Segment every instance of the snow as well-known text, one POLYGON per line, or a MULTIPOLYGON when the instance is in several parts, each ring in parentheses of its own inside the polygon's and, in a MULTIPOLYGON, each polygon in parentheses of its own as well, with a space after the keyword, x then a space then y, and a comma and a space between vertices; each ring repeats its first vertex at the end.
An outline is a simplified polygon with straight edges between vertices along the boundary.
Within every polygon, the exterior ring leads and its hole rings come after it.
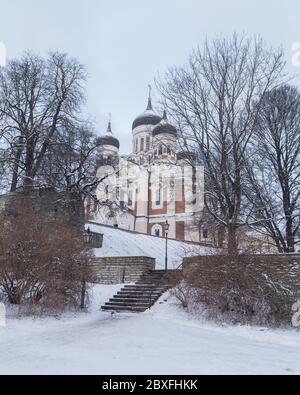
POLYGON ((266 373, 275 374, 300 373, 300 334, 294 330, 275 330, 253 327, 240 327, 220 326, 204 321, 193 319, 177 305, 168 294, 163 295, 159 302, 145 313, 135 314, 112 314, 99 311, 99 306, 117 291, 121 286, 96 285, 93 290, 93 302, 89 313, 67 313, 58 319, 53 317, 41 318, 16 318, 8 316, 6 327, 0 327, 0 374, 174 374, 223 374, 230 373, 261 374, 266 373))
MULTIPOLYGON (((94 250, 96 257, 104 257, 109 256, 113 257, 118 256, 148 256, 156 258, 156 269, 164 268, 165 262, 165 239, 149 235, 139 234, 118 229, 90 223, 87 223, 85 228, 89 227, 91 231, 102 233, 104 234, 103 247, 94 250)), ((169 268, 177 268, 182 262, 182 258, 185 256, 199 254, 197 255, 210 254, 217 250, 216 249, 200 246, 199 245, 170 239, 168 242, 168 262, 169 268)))

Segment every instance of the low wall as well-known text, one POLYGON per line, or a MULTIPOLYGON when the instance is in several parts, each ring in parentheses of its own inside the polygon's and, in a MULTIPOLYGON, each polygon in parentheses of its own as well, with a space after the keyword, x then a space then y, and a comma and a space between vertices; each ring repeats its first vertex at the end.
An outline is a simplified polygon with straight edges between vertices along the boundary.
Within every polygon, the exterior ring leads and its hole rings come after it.
POLYGON ((206 267, 207 264, 211 265, 217 269, 218 265, 223 264, 238 263, 242 265, 246 265, 253 264, 256 266, 258 265, 267 269, 275 271, 280 271, 280 265, 288 265, 293 267, 295 263, 300 264, 300 253, 291 253, 289 254, 264 254, 242 255, 235 256, 225 255, 211 255, 201 256, 187 257, 183 259, 183 270, 188 268, 192 266, 197 267, 206 267))
POLYGON ((211 317, 216 317, 218 313, 225 313, 231 322, 262 324, 273 324, 278 325, 291 323, 292 312, 291 307, 300 297, 300 254, 274 254, 264 255, 248 255, 230 256, 222 255, 189 257, 183 259, 183 276, 189 286, 194 290, 193 299, 194 305, 202 305, 206 306, 211 317))
POLYGON ((155 270, 155 258, 139 256, 135 257, 130 256, 128 257, 114 257, 94 258, 92 266, 96 277, 95 282, 101 284, 113 284, 130 283, 135 282, 145 273, 151 270, 155 270))

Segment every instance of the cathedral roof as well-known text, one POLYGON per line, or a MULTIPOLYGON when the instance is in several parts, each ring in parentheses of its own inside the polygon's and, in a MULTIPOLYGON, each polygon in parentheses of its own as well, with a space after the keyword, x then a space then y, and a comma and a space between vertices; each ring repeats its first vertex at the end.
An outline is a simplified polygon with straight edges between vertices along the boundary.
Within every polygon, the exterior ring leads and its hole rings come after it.
POLYGON ((120 144, 118 139, 113 136, 111 126, 111 121, 109 121, 106 133, 105 135, 98 138, 97 140, 97 144, 98 146, 105 145, 110 145, 115 147, 119 149, 120 148, 120 144))
POLYGON ((161 121, 161 117, 158 115, 153 111, 151 97, 149 97, 148 101, 148 105, 145 111, 133 120, 132 129, 134 129, 139 126, 144 125, 156 125, 161 121))
POLYGON ((167 118, 166 111, 164 111, 163 117, 160 122, 154 128, 152 132, 153 137, 154 136, 164 133, 171 134, 175 136, 177 136, 177 131, 175 127, 168 122, 167 118))

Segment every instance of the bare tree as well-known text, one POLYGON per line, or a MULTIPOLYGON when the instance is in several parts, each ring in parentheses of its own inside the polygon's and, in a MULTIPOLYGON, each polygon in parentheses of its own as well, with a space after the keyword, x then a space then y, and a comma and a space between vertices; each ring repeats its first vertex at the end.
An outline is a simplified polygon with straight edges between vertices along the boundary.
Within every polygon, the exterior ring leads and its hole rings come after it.
POLYGON ((249 149, 247 172, 249 183, 246 193, 252 207, 248 221, 255 230, 270 237, 280 252, 295 252, 295 246, 299 241, 300 209, 300 94, 296 87, 285 85, 267 93, 263 101, 259 115, 259 121, 251 142, 249 149))
POLYGON ((157 84, 169 111, 181 132, 182 144, 185 150, 192 152, 196 150, 202 153, 205 170, 205 204, 207 209, 217 222, 226 229, 229 253, 237 252, 237 231, 245 222, 245 215, 243 207, 244 159, 247 146, 256 126, 261 106, 261 102, 267 91, 281 82, 285 64, 282 50, 267 48, 261 38, 253 38, 239 37, 235 34, 231 39, 216 39, 212 41, 206 41, 203 48, 195 50, 188 60, 187 66, 179 67, 173 67, 167 72, 164 79, 159 78, 157 84))
POLYGON ((52 186, 56 191, 65 192, 61 196, 65 201, 66 204, 71 204, 75 200, 82 205, 82 214, 84 214, 83 206, 84 202, 87 198, 93 202, 103 206, 106 202, 98 202, 96 191, 99 184, 103 183, 107 176, 97 177, 97 142, 91 125, 87 123, 84 125, 81 123, 70 123, 59 129, 56 138, 50 146, 46 154, 37 177, 37 181, 39 185, 52 186))
POLYGON ((27 53, 20 59, 10 61, 5 69, 0 69, 0 170, 2 190, 14 192, 19 189, 31 194, 33 187, 51 187, 58 191, 66 192, 60 196, 65 199, 65 203, 72 205, 74 201, 81 202, 82 208, 84 200, 88 197, 97 202, 96 192, 97 186, 104 180, 98 178, 96 173, 97 151, 97 142, 91 122, 82 118, 81 109, 84 99, 84 86, 86 79, 85 68, 76 60, 64 53, 50 53, 47 58, 27 53))
POLYGON ((15 191, 18 186, 23 186, 30 189, 34 184, 36 178, 40 171, 42 164, 51 144, 57 137, 58 129, 67 123, 76 120, 84 99, 84 84, 86 76, 84 68, 78 61, 63 53, 50 53, 47 58, 27 53, 21 59, 11 60, 6 67, 0 69, 0 137, 2 141, 2 146, 6 151, 6 157, 9 162, 11 171, 10 191, 15 191))

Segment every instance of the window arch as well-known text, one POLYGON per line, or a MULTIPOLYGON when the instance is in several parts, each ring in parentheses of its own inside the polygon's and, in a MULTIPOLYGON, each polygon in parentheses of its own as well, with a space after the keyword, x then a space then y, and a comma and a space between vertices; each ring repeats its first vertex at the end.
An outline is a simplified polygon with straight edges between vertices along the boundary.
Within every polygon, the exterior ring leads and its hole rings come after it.
POLYGON ((160 224, 156 224, 152 226, 151 231, 151 235, 158 236, 163 236, 162 226, 160 224))
POLYGON ((146 151, 149 151, 150 149, 150 136, 146 136, 146 151))
POLYGON ((140 151, 144 151, 144 138, 141 138, 140 143, 140 151))

